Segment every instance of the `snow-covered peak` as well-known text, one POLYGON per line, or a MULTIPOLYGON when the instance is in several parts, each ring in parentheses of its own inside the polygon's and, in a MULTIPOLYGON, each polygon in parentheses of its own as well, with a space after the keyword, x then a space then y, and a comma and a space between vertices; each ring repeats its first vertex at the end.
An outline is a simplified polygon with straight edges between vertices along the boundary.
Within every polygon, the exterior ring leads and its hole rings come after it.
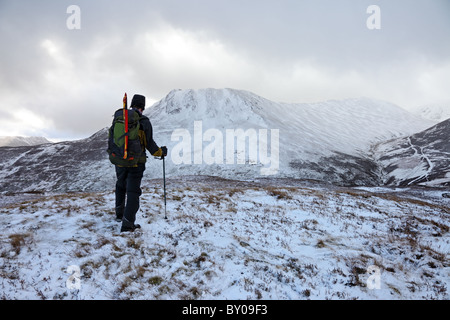
POLYGON ((173 90, 163 99, 150 108, 149 107, 148 115, 159 122, 163 122, 163 126, 172 125, 180 127, 192 125, 192 121, 202 120, 207 127, 216 128, 221 128, 238 125, 246 127, 250 125, 262 126, 266 126, 263 118, 259 114, 265 107, 269 106, 271 102, 252 93, 240 90, 230 89, 216 89, 208 88, 196 90, 189 89, 183 90, 173 90))
POLYGON ((230 129, 239 128, 247 129, 252 128, 280 129, 280 140, 292 151, 296 150, 306 152, 322 153, 321 150, 351 153, 361 149, 366 150, 370 144, 397 137, 409 135, 423 130, 435 124, 435 121, 426 120, 410 113, 391 103, 367 98, 360 98, 341 100, 332 100, 314 103, 288 103, 274 102, 247 91, 231 89, 208 89, 195 90, 173 90, 163 99, 148 109, 147 113, 154 122, 154 126, 164 129, 189 128, 193 127, 193 122, 201 120, 204 128, 230 129))
POLYGON ((1 136, 0 139, 0 147, 4 147, 6 146, 10 147, 29 146, 51 143, 53 143, 52 142, 43 137, 32 137, 12 136, 1 136))
MULTIPOLYGON (((361 158, 367 159, 372 145, 390 139, 407 136, 424 130, 437 123, 424 119, 391 103, 367 98, 359 98, 308 103, 292 103, 274 102, 247 91, 232 89, 215 89, 209 88, 196 90, 173 90, 163 99, 147 109, 146 113, 153 124, 155 141, 161 145, 166 145, 176 158, 176 165, 168 167, 169 173, 174 175, 193 174, 202 174, 220 176, 228 178, 249 178, 259 175, 261 167, 259 162, 261 154, 254 158, 256 165, 250 165, 249 155, 251 146, 261 149, 259 136, 250 141, 249 135, 246 136, 247 150, 237 150, 235 146, 231 145, 231 150, 235 150, 235 156, 242 155, 246 157, 246 165, 230 166, 229 146, 235 142, 226 140, 228 131, 241 129, 247 132, 251 131, 256 135, 268 133, 276 139, 279 160, 278 175, 284 177, 323 179, 330 181, 348 180, 348 167, 352 166, 364 176, 370 166, 369 172, 375 170, 373 163, 360 164, 361 158), (174 137, 173 132, 188 132, 188 136, 181 138, 179 134, 174 137), (205 156, 214 157, 214 165, 205 162, 205 156), (205 132, 219 133, 212 138, 211 135, 203 136, 205 132), (185 164, 181 159, 187 159, 185 164)), ((271 144, 267 149, 271 153, 271 144)))

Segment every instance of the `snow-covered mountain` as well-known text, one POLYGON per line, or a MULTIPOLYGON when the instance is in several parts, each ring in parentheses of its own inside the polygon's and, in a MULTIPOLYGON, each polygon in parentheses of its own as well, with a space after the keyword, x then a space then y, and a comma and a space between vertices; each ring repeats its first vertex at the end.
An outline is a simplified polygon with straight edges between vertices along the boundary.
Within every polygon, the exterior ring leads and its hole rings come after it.
POLYGON ((9 146, 9 147, 28 146, 29 146, 52 143, 52 142, 43 137, 33 137, 11 136, 0 136, 0 147, 9 146))
POLYGON ((386 175, 386 184, 405 185, 417 184, 430 186, 437 185, 450 185, 450 118, 424 131, 407 137, 395 139, 390 141, 379 144, 375 148, 378 160, 381 164, 386 175))
POLYGON ((315 103, 291 104, 274 102, 246 91, 227 89, 204 89, 200 90, 173 90, 162 100, 147 111, 155 127, 155 141, 168 144, 173 159, 181 158, 179 146, 186 144, 193 156, 168 167, 169 173, 174 175, 193 174, 203 174, 235 179, 261 176, 265 169, 272 168, 276 177, 288 177, 324 180, 335 183, 354 184, 380 184, 377 164, 371 159, 369 151, 372 144, 398 137, 409 135, 424 130, 436 123, 411 114, 391 103, 364 98, 343 100, 337 100, 315 103), (232 139, 228 139, 227 132, 235 130, 239 128, 249 133, 245 150, 239 150, 232 139), (205 164, 205 157, 213 158, 210 151, 219 140, 219 159, 214 153, 214 164, 205 164), (264 145, 270 153, 278 134, 278 149, 273 147, 272 159, 264 164, 264 145), (228 159, 227 147, 231 145, 233 152, 238 153, 233 162, 228 159), (251 152, 250 146, 259 147, 253 160, 248 156, 251 152), (239 165, 236 157, 245 153, 245 165, 239 165), (173 134, 176 129, 189 135, 185 139, 173 134), (166 141, 171 136, 174 141, 166 141), (260 133, 263 139, 259 139, 260 133))
MULTIPOLYGON (((392 139, 411 135, 437 124, 409 113, 391 103, 363 98, 305 104, 290 104, 273 102, 249 92, 230 89, 203 89, 199 90, 173 90, 163 99, 146 110, 154 128, 154 138, 158 145, 168 145, 169 155, 166 160, 166 174, 168 178, 186 175, 206 175, 241 180, 251 180, 257 178, 291 178, 320 180, 342 185, 379 185, 383 183, 380 168, 372 156, 371 145, 392 139)), ((61 190, 66 191, 109 190, 114 188, 115 173, 105 151, 107 147, 107 127, 87 139, 31 147, 3 148, 0 154, 0 192, 61 190)), ((145 179, 162 178, 162 162, 149 158, 145 179)))

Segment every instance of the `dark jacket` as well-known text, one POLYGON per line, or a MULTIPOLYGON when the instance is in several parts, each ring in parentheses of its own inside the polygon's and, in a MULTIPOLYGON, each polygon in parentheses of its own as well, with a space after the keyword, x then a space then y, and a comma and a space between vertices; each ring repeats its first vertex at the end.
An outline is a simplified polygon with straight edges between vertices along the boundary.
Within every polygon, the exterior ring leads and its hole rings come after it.
POLYGON ((140 114, 140 124, 139 135, 141 143, 143 147, 143 154, 140 159, 138 163, 146 163, 146 150, 148 150, 152 155, 157 152, 159 148, 153 139, 153 131, 151 123, 148 117, 142 114, 137 109, 133 109, 140 114))

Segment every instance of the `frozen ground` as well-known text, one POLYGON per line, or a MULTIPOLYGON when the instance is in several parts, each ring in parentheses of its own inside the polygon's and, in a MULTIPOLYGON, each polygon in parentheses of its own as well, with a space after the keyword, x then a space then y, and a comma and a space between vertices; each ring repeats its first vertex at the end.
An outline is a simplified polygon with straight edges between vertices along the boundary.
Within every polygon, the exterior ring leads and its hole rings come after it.
POLYGON ((450 243, 448 190, 369 188, 337 188, 311 182, 286 180, 239 182, 220 179, 188 177, 168 180, 167 221, 164 217, 161 181, 151 181, 145 186, 137 222, 143 226, 140 231, 130 234, 119 234, 120 224, 114 220, 114 192, 35 195, 23 203, 16 203, 18 195, 4 195, 1 199, 0 220, 3 230, 0 236, 0 299, 278 299, 449 299, 450 272, 449 255, 450 243))

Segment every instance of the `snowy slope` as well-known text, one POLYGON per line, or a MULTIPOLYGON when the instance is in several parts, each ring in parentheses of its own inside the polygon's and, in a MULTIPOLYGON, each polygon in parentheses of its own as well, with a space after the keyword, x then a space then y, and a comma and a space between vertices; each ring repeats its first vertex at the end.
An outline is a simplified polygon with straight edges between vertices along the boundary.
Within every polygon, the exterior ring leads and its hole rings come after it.
POLYGON ((43 137, 31 137, 11 136, 1 136, 0 139, 0 147, 6 147, 4 146, 12 147, 25 146, 29 146, 52 143, 52 142, 43 137))
MULTIPOLYGON (((305 104, 296 104, 276 103, 246 91, 229 89, 204 89, 200 90, 175 90, 169 93, 167 97, 146 111, 155 126, 155 141, 168 145, 171 151, 181 140, 167 141, 176 129, 188 130, 194 140, 194 121, 201 121, 203 133, 211 128, 221 131, 225 145, 231 141, 225 141, 226 131, 241 128, 259 133, 261 129, 267 129, 268 150, 271 151, 271 130, 279 130, 279 169, 275 176, 317 179, 338 183, 357 184, 377 184, 376 164, 372 162, 368 153, 371 145, 378 142, 415 133, 425 129, 435 123, 411 114, 390 103, 363 98, 305 104)), ((244 178, 261 176, 261 167, 269 167, 258 161, 251 166, 249 159, 249 143, 247 143, 246 164, 233 166, 221 164, 209 165, 194 163, 169 166, 169 174, 175 175, 197 173, 219 176, 229 178, 244 178)), ((203 151, 210 145, 209 141, 202 141, 203 151)), ((222 163, 226 163, 226 151, 224 146, 222 163)), ((200 151, 192 146, 192 153, 200 151)))
POLYGON ((204 89, 200 90, 176 90, 169 93, 167 97, 146 111, 154 122, 154 126, 162 128, 169 128, 170 132, 175 128, 192 128, 194 120, 202 120, 204 129, 213 128, 221 129, 248 128, 281 129, 280 137, 284 145, 297 147, 288 152, 308 153, 329 154, 333 151, 355 154, 359 151, 366 151, 372 143, 386 140, 407 134, 412 134, 425 129, 436 122, 425 121, 419 117, 411 114, 397 106, 387 102, 364 98, 341 100, 334 100, 323 102, 304 104, 296 104, 276 103, 246 91, 230 89, 204 89))
POLYGON ((29 192, 38 193, 44 191, 56 190, 63 191, 106 190, 114 187, 114 169, 107 159, 107 130, 103 129, 90 137, 83 140, 63 142, 45 145, 22 147, 2 147, 0 154, 0 193, 29 192))
POLYGON ((402 185, 406 185, 417 184, 431 186, 437 185, 450 186, 450 118, 428 129, 421 132, 404 138, 400 138, 379 144, 374 148, 374 152, 386 175, 385 179, 387 184, 402 185))
POLYGON ((0 299, 200 299, 252 299, 287 300, 310 299, 449 299, 449 200, 442 197, 442 191, 422 190, 416 195, 403 189, 371 189, 333 188, 318 184, 290 181, 244 183, 208 178, 168 179, 167 221, 164 217, 161 181, 149 181, 145 184, 141 208, 136 218, 143 228, 134 234, 118 234, 120 226, 114 219, 114 192, 50 195, 20 204, 0 208, 0 224, 5 227, 0 235, 0 299), (77 281, 68 281, 70 277, 79 279, 79 287, 73 287, 77 281))

